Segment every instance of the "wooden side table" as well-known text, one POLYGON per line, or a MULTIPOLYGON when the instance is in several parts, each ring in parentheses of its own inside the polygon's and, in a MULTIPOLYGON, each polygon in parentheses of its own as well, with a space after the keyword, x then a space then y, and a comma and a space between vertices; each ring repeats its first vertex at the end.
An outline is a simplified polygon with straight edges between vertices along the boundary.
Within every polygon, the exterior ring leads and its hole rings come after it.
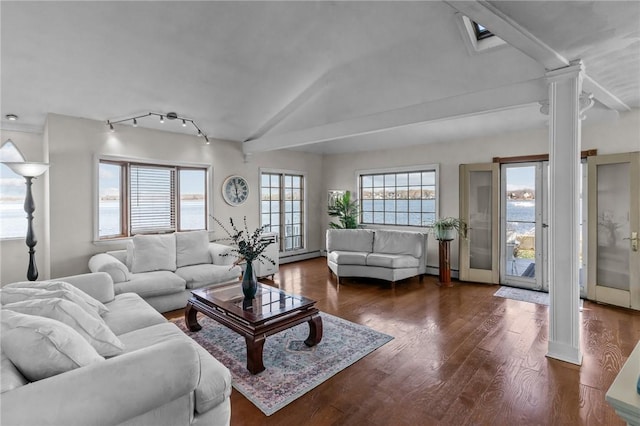
POLYGON ((450 259, 450 242, 453 240, 439 240, 439 283, 441 286, 450 287, 452 286, 451 280, 450 259))

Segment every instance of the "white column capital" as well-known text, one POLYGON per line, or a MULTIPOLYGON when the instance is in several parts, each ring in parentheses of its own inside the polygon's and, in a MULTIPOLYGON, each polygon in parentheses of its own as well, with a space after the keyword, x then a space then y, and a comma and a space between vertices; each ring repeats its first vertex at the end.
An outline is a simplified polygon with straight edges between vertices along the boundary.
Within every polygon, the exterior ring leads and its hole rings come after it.
POLYGON ((585 68, 581 60, 571 61, 571 64, 569 66, 553 70, 547 72, 545 76, 548 83, 554 83, 559 81, 566 80, 572 78, 578 78, 582 79, 584 75, 585 68))

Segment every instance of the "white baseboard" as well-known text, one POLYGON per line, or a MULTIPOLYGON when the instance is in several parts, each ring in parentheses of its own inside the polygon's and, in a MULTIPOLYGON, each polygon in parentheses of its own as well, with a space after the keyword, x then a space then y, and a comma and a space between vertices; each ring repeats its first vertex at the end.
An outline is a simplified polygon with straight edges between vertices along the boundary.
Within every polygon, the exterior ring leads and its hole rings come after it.
POLYGON ((310 259, 323 256, 322 255, 321 251, 317 250, 318 251, 314 251, 306 253, 292 255, 288 256, 284 256, 279 258, 279 263, 284 264, 304 260, 310 259))

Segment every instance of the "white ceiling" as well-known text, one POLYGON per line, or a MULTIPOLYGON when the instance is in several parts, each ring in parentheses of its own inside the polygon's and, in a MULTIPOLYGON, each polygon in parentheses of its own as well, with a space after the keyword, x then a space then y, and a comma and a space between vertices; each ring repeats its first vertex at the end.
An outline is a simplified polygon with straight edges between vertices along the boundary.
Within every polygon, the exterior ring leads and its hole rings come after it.
MULTIPOLYGON (((544 126, 547 118, 539 113, 536 102, 546 99, 545 70, 582 58, 588 76, 584 89, 594 89, 599 102, 589 119, 596 119, 608 109, 640 108, 640 2, 515 1, 511 2, 206 2, 145 1, 103 2, 0 2, 1 105, 4 129, 12 126, 3 117, 8 113, 20 115, 19 126, 41 128, 48 112, 100 120, 117 119, 151 111, 171 112, 194 119, 206 134, 214 138, 243 141, 246 152, 285 148, 331 153, 377 149, 450 140, 544 126), (470 53, 460 26, 459 10, 489 27, 510 45, 479 53, 470 53)), ((169 131, 192 132, 168 121, 162 126, 169 131)), ((160 128, 155 119, 146 118, 139 125, 160 128)))

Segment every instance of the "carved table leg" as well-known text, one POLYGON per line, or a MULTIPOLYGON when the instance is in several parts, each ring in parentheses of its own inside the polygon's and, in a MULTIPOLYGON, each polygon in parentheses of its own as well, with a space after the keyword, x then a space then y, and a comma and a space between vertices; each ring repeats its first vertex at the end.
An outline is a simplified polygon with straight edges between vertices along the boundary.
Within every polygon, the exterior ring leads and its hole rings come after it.
POLYGON ((193 307, 191 301, 188 301, 187 305, 185 309, 185 322, 189 330, 194 332, 201 330, 202 326, 198 324, 197 319, 197 315, 198 311, 193 307))
POLYGON ((312 316, 308 322, 309 326, 309 337, 305 340, 305 344, 310 347, 314 346, 320 342, 322 338, 323 332, 323 328, 322 319, 320 315, 316 313, 312 316))
POLYGON ((246 344, 247 350, 247 370, 253 374, 257 374, 265 370, 263 362, 263 348, 265 340, 265 336, 256 336, 255 338, 245 337, 246 344))

